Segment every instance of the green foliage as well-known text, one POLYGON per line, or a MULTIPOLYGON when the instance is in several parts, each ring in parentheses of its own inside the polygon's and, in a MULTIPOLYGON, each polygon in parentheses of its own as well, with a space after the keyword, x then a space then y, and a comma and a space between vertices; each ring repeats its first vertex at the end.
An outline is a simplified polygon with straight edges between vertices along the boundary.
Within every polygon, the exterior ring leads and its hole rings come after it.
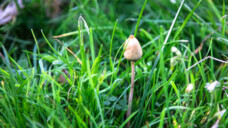
POLYGON ((84 0, 63 2, 59 6, 61 10, 57 16, 49 17, 46 11, 52 9, 51 5, 39 0, 34 0, 24 3, 25 8, 20 10, 19 14, 15 20, 0 27, 0 49, 0 127, 109 127, 125 127, 126 123, 131 120, 132 127, 211 127, 219 119, 219 127, 228 127, 227 112, 228 107, 227 86, 228 77, 227 58, 227 19, 226 15, 228 1, 196 0, 175 1, 177 2, 154 0, 145 1, 133 0, 94 1, 84 0), (135 85, 131 117, 126 118, 128 92, 130 88, 130 63, 123 58, 123 43, 130 34, 135 34, 143 49, 143 57, 136 62, 135 85), (205 86, 217 80, 221 84, 210 93, 205 86), (192 90, 188 93, 186 89, 189 84, 193 84, 192 90), (176 47, 180 55, 172 51, 172 47, 176 47), (217 113, 226 110, 222 117, 217 113), (207 55, 212 57, 201 62, 207 55), (198 64, 188 70, 194 63, 198 64))

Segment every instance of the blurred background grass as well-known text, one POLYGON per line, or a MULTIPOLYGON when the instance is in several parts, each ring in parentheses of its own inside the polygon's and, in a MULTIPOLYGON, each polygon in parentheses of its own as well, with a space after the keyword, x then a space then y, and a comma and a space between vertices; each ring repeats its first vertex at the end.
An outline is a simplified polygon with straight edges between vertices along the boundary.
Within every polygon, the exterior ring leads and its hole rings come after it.
MULTIPOLYGON (((0 40, 6 49, 11 64, 7 64, 7 58, 4 50, 0 49, 1 55, 0 63, 1 67, 1 89, 2 93, 1 98, 1 118, 2 126, 19 126, 53 127, 57 126, 66 127, 72 126, 79 127, 94 127, 98 126, 109 127, 118 127, 124 124, 127 98, 127 89, 130 82, 130 63, 125 60, 118 61, 122 53, 117 54, 120 47, 130 34, 134 34, 139 14, 145 1, 139 0, 67 0, 23 0, 24 8, 18 10, 18 15, 9 22, 0 26, 0 40), (93 32, 92 37, 83 32, 85 53, 84 60, 87 65, 84 70, 73 56, 66 51, 66 46, 83 60, 82 50, 79 44, 78 19, 81 15, 93 32), (64 75, 61 69, 66 69, 70 72, 69 83, 60 84, 63 88, 59 87, 58 78, 60 74, 64 75), (58 39, 66 45, 63 46, 53 39, 53 36, 71 33, 73 34, 58 39), (14 81, 15 90, 10 87, 8 91, 4 86, 11 85, 10 81, 14 81), (92 49, 99 58, 96 62, 92 59, 92 49), (112 47, 109 47, 112 41, 113 29, 117 21, 112 47), (87 89, 92 85, 96 85, 97 91, 87 89), (31 30, 32 29, 37 40, 38 50, 31 30), (20 119, 13 121, 16 117, 6 114, 19 115, 20 119), (16 93, 11 98, 7 91, 16 93), (16 97, 18 101, 12 103, 10 101, 16 97), (68 91, 72 88, 72 93, 67 97, 68 91), (91 37, 95 47, 91 48, 91 37), (22 121, 29 122, 23 125, 22 121), (98 54, 102 47, 102 53, 98 54), (49 41, 45 40, 44 34, 49 41), (13 105, 15 110, 10 109, 13 105), (111 66, 110 57, 113 62, 111 66), (10 74, 11 69, 14 75, 10 74), (51 44, 55 50, 51 49, 51 44)), ((207 56, 211 56, 226 61, 228 55, 227 42, 227 24, 226 19, 228 1, 224 0, 186 0, 179 14, 161 58, 153 74, 152 79, 148 79, 155 61, 179 7, 181 2, 177 0, 148 0, 139 24, 137 38, 143 47, 144 58, 136 63, 136 90, 134 96, 133 112, 139 112, 132 118, 133 126, 137 127, 148 126, 159 126, 170 127, 176 127, 180 126, 187 127, 211 127, 216 120, 215 113, 221 109, 227 109, 227 96, 222 87, 212 94, 205 91, 205 85, 219 79, 222 85, 227 86, 227 76, 228 72, 227 65, 216 61, 207 60, 187 73, 185 69, 207 56), (173 45, 181 51, 184 65, 180 60, 171 73, 170 59, 175 55, 170 51, 173 45), (195 86, 194 93, 185 94, 185 87, 192 82, 195 86), (197 60, 192 59, 189 49, 193 52, 202 45, 200 52, 194 54, 197 60), (172 110, 166 114, 164 109, 170 106, 172 110), (183 111, 184 107, 192 108, 183 111)), ((221 127, 226 127, 228 123, 226 119, 228 115, 224 115, 220 123, 221 127)))
MULTIPOLYGON (((118 25, 113 45, 114 50, 117 50, 122 42, 129 34, 133 34, 137 20, 143 1, 136 1, 128 0, 120 1, 116 0, 112 1, 91 1, 87 0, 83 1, 43 0, 32 0, 30 1, 23 1, 24 5, 24 8, 19 10, 19 14, 10 22, 1 26, 0 33, 1 31, 0 39, 9 51, 10 55, 13 54, 14 57, 20 58, 20 54, 16 54, 22 50, 27 50, 32 51, 34 44, 33 37, 31 33, 31 28, 35 32, 41 49, 45 51, 45 44, 40 31, 42 29, 47 36, 50 37, 77 30, 77 21, 79 16, 82 15, 90 27, 97 28, 106 26, 111 28, 118 18, 118 25)), ((223 0, 210 2, 210 0, 200 2, 200 8, 197 8, 195 12, 202 20, 202 21, 194 15, 189 21, 182 33, 178 37, 178 39, 182 39, 191 40, 192 33, 194 36, 195 47, 197 48, 207 35, 213 32, 216 32, 211 37, 224 36, 224 34, 218 34, 218 31, 221 31, 222 25, 220 18, 222 17, 223 0)), ((139 31, 140 36, 138 38, 142 44, 149 41, 147 39, 153 39, 160 34, 160 30, 161 26, 165 31, 169 28, 180 2, 174 3, 168 0, 166 1, 153 0, 155 1, 148 1, 140 25, 141 28, 150 33, 150 38, 146 36, 142 31, 139 31)), ((112 31, 112 29, 97 31, 93 36, 97 46, 104 44, 104 48, 109 48, 110 39, 112 31)), ((182 24, 189 12, 189 11, 185 6, 182 10, 174 27, 177 29, 182 24)), ((217 57, 222 57, 217 54, 222 53, 227 55, 227 52, 222 51, 227 49, 227 45, 216 45, 221 42, 217 42, 215 46, 217 57)), ((185 2, 192 10, 198 1, 194 0, 185 2)), ((63 39, 64 41, 75 38, 75 35, 63 39)), ((206 44, 202 50, 207 49, 208 45, 206 44)), ((227 8, 225 8, 224 12, 227 12, 227 8)), ((224 1, 226 5, 228 1, 224 1)), ((172 40, 173 35, 171 37, 172 40)))

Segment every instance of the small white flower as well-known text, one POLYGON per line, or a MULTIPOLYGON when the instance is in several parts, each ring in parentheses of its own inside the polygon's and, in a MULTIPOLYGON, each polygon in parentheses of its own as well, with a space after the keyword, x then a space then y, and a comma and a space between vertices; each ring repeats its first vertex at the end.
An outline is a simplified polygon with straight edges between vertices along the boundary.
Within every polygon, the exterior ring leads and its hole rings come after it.
POLYGON ((220 85, 220 82, 216 81, 215 81, 211 83, 206 83, 206 84, 205 88, 210 92, 212 92, 215 88, 216 87, 220 85))
POLYGON ((193 90, 194 85, 193 84, 189 84, 186 89, 186 92, 189 92, 193 90))
POLYGON ((147 64, 149 66, 153 65, 152 64, 150 60, 147 64))
POLYGON ((170 0, 171 3, 175 4, 176 2, 176 0, 170 0))
POLYGON ((175 47, 171 47, 171 51, 174 52, 178 51, 179 50, 175 47))
POLYGON ((175 47, 171 47, 171 51, 176 54, 176 55, 180 57, 181 56, 181 52, 175 47))

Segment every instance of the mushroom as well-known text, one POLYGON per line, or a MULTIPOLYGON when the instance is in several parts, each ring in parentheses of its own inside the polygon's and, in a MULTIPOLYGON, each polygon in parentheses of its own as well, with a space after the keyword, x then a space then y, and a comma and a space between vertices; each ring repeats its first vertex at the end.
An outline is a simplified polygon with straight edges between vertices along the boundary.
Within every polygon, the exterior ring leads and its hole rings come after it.
MULTIPOLYGON (((132 103, 134 88, 134 79, 135 67, 134 62, 140 59, 141 58, 143 53, 142 50, 141 46, 137 39, 132 35, 130 35, 128 39, 125 41, 124 46, 124 56, 126 59, 131 61, 131 87, 128 101, 128 105, 127 118, 131 115, 131 111, 132 103)), ((127 127, 130 128, 130 119, 127 123, 127 127)))
POLYGON ((124 53, 124 57, 128 60, 132 61, 136 61, 141 58, 142 54, 142 49, 137 39, 132 35, 130 35, 130 37, 125 41, 124 46, 125 50, 124 53))

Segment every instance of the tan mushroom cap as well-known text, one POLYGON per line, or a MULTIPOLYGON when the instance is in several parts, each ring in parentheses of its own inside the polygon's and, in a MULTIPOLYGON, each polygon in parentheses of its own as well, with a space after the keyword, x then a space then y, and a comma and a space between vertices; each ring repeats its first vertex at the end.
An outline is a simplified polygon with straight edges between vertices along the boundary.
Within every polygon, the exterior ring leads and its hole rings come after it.
POLYGON ((132 35, 130 35, 130 37, 125 41, 124 46, 125 50, 124 53, 124 57, 128 60, 132 61, 136 61, 141 58, 143 53, 142 50, 141 46, 137 39, 132 35))

